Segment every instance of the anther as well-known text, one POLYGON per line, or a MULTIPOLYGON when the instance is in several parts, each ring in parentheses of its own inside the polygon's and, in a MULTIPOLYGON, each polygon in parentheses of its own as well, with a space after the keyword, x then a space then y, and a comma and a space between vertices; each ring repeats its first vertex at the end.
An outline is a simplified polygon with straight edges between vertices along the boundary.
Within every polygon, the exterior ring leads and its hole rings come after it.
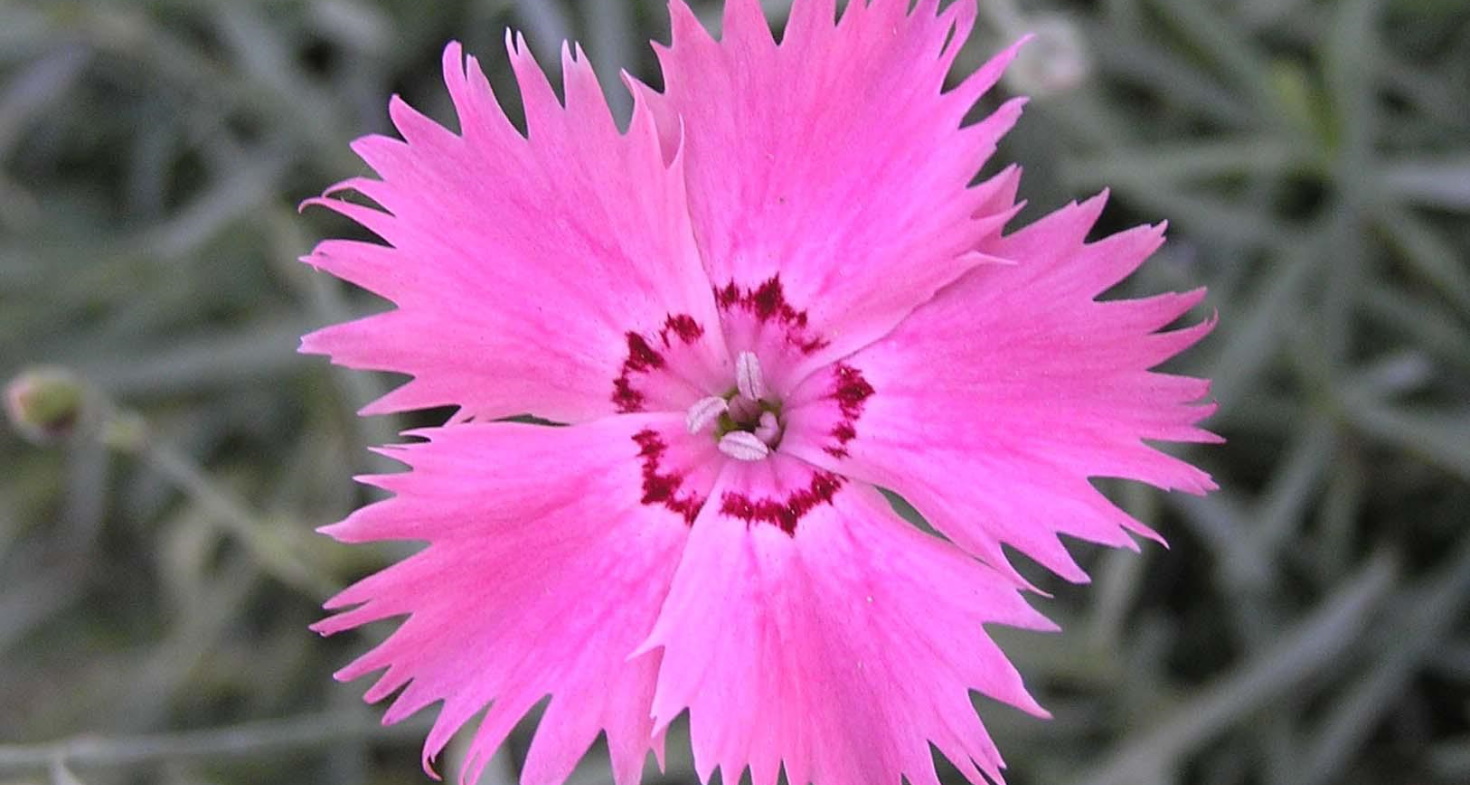
POLYGON ((686 415, 686 424, 690 433, 698 433, 716 421, 728 408, 728 403, 725 398, 718 396, 711 396, 700 400, 691 406, 686 415))
POLYGON ((765 394, 764 382, 760 363, 756 355, 749 351, 741 351, 736 359, 736 373, 737 389, 742 396, 751 400, 761 400, 765 394))
POLYGON ((747 461, 755 461, 764 459, 771 453, 768 445, 753 433, 742 431, 733 431, 722 436, 717 444, 718 449, 724 454, 735 459, 747 461))

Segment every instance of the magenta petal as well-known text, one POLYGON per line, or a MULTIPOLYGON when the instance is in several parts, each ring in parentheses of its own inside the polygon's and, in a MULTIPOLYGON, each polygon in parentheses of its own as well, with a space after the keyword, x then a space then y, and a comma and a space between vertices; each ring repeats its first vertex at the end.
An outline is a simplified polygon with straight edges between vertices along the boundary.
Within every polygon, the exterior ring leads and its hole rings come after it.
POLYGON ((1206 381, 1149 370, 1204 337, 1214 321, 1158 333, 1202 300, 1203 290, 1136 300, 1095 301, 1095 297, 1133 271, 1162 241, 1160 228, 1140 227, 1090 244, 1083 241, 1102 210, 1102 198, 1066 208, 983 249, 1016 264, 978 268, 919 309, 886 338, 845 360, 867 387, 856 416, 842 408, 837 375, 811 377, 792 403, 787 443, 791 452, 831 471, 869 481, 900 493, 953 542, 1002 569, 1011 569, 1001 547, 1008 544, 1072 582, 1087 579, 1057 537, 1060 533, 1111 546, 1133 546, 1129 533, 1157 536, 1112 504, 1088 482, 1091 477, 1120 477, 1199 494, 1216 487, 1207 474, 1148 443, 1217 441, 1197 424, 1214 411, 1206 381))
POLYGON ((377 204, 371 207, 331 197, 311 200, 356 220, 388 244, 325 241, 304 261, 392 300, 398 310, 318 331, 303 340, 304 351, 328 354, 341 365, 411 374, 416 378, 368 409, 377 412, 445 405, 459 405, 466 415, 487 419, 530 413, 564 422, 579 422, 617 411, 682 407, 706 394, 694 388, 712 384, 726 358, 708 279, 700 265, 685 205, 684 180, 678 162, 666 163, 651 115, 640 102, 628 133, 619 134, 586 60, 563 53, 567 103, 564 109, 523 44, 513 43, 511 57, 527 111, 529 139, 508 123, 473 57, 466 65, 457 43, 444 52, 445 77, 463 129, 457 136, 395 99, 390 112, 403 141, 375 135, 358 140, 353 147, 381 178, 353 178, 333 191, 354 190, 377 204), (628 361, 630 335, 654 336, 674 319, 686 319, 700 328, 684 371, 686 389, 663 391, 670 400, 629 400, 614 387, 628 361))
POLYGON ((1053 628, 1022 600, 1012 582, 948 544, 902 523, 875 489, 856 483, 843 483, 806 508, 790 534, 774 523, 731 512, 749 507, 729 499, 789 498, 793 491, 820 484, 822 474, 796 460, 777 455, 765 463, 728 466, 709 504, 694 526, 668 600, 645 647, 664 652, 652 711, 661 726, 688 707, 696 767, 702 780, 717 766, 728 783, 749 766, 753 785, 774 785, 781 766, 792 783, 897 783, 901 775, 916 784, 937 785, 930 750, 931 743, 978 784, 981 772, 999 781, 1002 761, 976 714, 969 694, 972 689, 1041 716, 1046 714, 1027 693, 1018 674, 982 628, 990 622, 1043 630, 1053 628))
POLYGON ((807 368, 840 357, 884 334, 914 307, 985 258, 973 253, 980 241, 997 233, 1012 204, 995 199, 995 188, 968 187, 973 176, 1019 113, 1019 101, 1006 104, 986 121, 961 129, 962 119, 1016 53, 1009 49, 951 92, 943 90, 945 78, 972 25, 976 7, 968 0, 944 5, 925 0, 909 13, 909 0, 850 2, 837 25, 832 0, 796 2, 784 40, 777 46, 755 0, 728 1, 722 41, 715 41, 682 2, 672 4, 673 41, 659 51, 667 89, 663 95, 641 90, 659 118, 666 142, 682 143, 693 223, 704 263, 715 286, 748 292, 777 280, 793 309, 808 315, 817 348, 807 368))
POLYGON ((464 424, 422 432, 430 441, 389 450, 413 470, 369 479, 397 495, 361 510, 325 531, 344 541, 424 540, 426 549, 346 589, 327 605, 340 613, 315 625, 319 632, 332 633, 389 617, 408 615, 391 637, 338 674, 345 680, 387 668, 366 696, 375 701, 401 690, 384 719, 393 723, 437 701, 445 702, 423 749, 426 766, 461 725, 489 705, 471 746, 466 778, 471 781, 524 713, 547 695, 552 696, 525 765, 525 783, 561 783, 598 734, 606 732, 619 785, 636 783, 654 735, 649 712, 660 654, 631 655, 652 628, 688 536, 688 516, 667 501, 682 496, 702 501, 712 481, 713 446, 676 440, 684 426, 678 417, 630 415, 562 429, 505 423, 464 424), (650 444, 663 445, 650 463, 650 444))

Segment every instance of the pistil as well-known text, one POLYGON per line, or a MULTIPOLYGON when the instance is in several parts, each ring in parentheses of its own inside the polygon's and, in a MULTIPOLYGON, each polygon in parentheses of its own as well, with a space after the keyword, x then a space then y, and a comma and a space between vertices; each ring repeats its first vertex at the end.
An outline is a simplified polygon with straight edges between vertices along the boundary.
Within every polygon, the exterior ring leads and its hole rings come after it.
POLYGON ((781 426, 774 412, 766 411, 761 414, 755 429, 751 433, 768 446, 773 446, 778 442, 781 435, 781 426))

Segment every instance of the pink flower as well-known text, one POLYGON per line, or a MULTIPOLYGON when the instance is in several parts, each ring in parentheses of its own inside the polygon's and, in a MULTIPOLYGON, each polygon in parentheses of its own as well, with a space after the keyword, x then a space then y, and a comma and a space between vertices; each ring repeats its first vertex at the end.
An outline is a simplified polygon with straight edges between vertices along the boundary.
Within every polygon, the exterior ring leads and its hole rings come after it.
POLYGON ((482 710, 465 775, 472 780, 525 713, 550 695, 522 774, 525 783, 561 783, 599 734, 605 732, 617 783, 635 783, 671 720, 688 710, 697 772, 770 785, 783 765, 791 783, 936 783, 931 743, 976 784, 1004 767, 971 702, 971 690, 1045 717, 982 625, 1053 628, 1021 599, 1025 585, 1001 548, 1006 544, 1073 582, 1087 580, 1057 535, 1134 548, 1130 534, 1155 535, 1098 494, 1088 477, 1121 477, 1201 494, 1214 486, 1206 474, 1149 446, 1146 441, 1206 441, 1207 381, 1149 371, 1201 338, 1213 323, 1160 332, 1202 300, 1203 291, 1098 302, 1161 244, 1161 227, 1142 227, 1087 244, 1104 199, 1069 206, 1007 236, 1001 230, 1017 210, 1015 167, 972 187, 972 176, 1019 114, 1019 99, 966 128, 961 121, 1016 53, 1010 48, 947 92, 941 85, 974 20, 974 2, 853 1, 834 25, 834 0, 798 0, 779 46, 754 0, 730 0, 718 43, 674 0, 672 46, 659 48, 667 88, 661 93, 628 79, 637 101, 629 129, 620 133, 582 53, 563 51, 564 106, 518 37, 507 42, 528 120, 524 137, 506 118, 476 62, 451 43, 443 65, 462 131, 454 134, 394 99, 390 113, 405 141, 370 135, 353 146, 379 176, 340 183, 377 204, 313 200, 363 224, 387 244, 326 240, 306 261, 391 300, 397 309, 308 335, 303 348, 347 366, 410 373, 414 379, 367 408, 368 414, 454 404, 462 413, 447 427, 415 432, 426 441, 386 449, 412 471, 366 480, 395 494, 325 530, 342 541, 425 540, 427 548, 341 592, 317 630, 328 634, 389 617, 407 617, 387 640, 340 672, 343 680, 386 669, 366 697, 373 702, 395 693, 387 723, 443 701, 423 751, 426 768, 456 731, 482 710), (904 496, 947 540, 919 531, 894 513, 878 487, 904 496), (567 424, 555 428, 498 421, 524 413, 567 424))

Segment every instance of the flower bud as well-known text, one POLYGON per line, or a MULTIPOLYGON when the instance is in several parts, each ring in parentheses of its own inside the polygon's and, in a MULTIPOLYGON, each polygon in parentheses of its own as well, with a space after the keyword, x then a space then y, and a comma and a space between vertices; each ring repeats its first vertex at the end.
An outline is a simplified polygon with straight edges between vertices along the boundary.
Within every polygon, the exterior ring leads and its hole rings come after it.
POLYGON ((1053 14, 1044 14, 1025 20, 1025 27, 1035 37, 1025 45, 1007 71, 1005 78, 1012 89, 1019 93, 1034 96, 1039 98, 1063 93, 1076 89, 1089 77, 1093 69, 1092 59, 1083 36, 1075 23, 1064 16, 1053 14))
POLYGON ((14 428, 25 438, 35 444, 49 444, 63 439, 74 433, 86 412, 88 395, 84 385, 75 375, 65 369, 53 367, 37 367, 24 371, 9 382, 5 389, 5 403, 6 413, 14 428))

